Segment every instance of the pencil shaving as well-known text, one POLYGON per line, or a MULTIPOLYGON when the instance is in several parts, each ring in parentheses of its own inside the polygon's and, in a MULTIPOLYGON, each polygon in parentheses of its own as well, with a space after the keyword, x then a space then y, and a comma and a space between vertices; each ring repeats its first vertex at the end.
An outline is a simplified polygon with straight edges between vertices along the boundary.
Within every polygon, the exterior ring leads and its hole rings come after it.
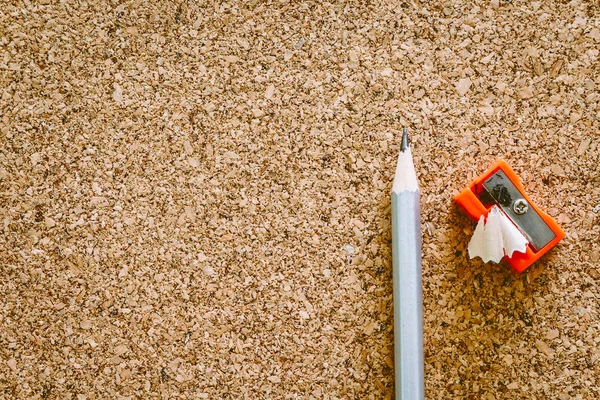
POLYGON ((497 206, 493 206, 487 217, 487 221, 481 216, 474 233, 469 243, 468 250, 470 258, 480 257, 485 262, 493 261, 497 263, 506 255, 511 257, 515 251, 523 253, 526 251, 528 241, 522 233, 515 227, 504 213, 497 206))

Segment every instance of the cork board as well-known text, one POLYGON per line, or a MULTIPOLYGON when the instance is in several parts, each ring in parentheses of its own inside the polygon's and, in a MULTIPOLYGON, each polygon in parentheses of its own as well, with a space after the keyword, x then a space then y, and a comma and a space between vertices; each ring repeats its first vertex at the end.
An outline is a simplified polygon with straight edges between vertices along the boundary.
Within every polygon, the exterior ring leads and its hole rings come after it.
POLYGON ((598 1, 547 2, 493 1, 269 2, 14 0, 0 9, 0 355, 0 397, 38 399, 162 398, 229 399, 390 399, 393 395, 393 353, 389 197, 402 126, 409 127, 422 191, 426 396, 430 398, 515 399, 591 399, 599 397, 600 167, 599 77, 600 15, 598 1), (530 196, 566 229, 567 239, 524 274, 514 275, 504 267, 467 259, 465 249, 475 224, 459 213, 450 198, 498 157, 506 159, 521 177, 530 196))

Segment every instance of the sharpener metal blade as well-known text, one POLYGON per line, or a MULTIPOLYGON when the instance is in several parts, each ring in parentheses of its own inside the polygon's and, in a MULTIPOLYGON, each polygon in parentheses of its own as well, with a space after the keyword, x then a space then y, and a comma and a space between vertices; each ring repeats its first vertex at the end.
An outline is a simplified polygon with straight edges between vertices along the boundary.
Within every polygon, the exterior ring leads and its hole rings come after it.
POLYGON ((557 236, 549 227, 533 207, 529 207, 528 211, 520 215, 515 212, 513 208, 515 201, 524 198, 522 194, 502 170, 498 170, 482 184, 498 205, 521 231, 529 241, 534 249, 538 251, 544 247, 557 236))

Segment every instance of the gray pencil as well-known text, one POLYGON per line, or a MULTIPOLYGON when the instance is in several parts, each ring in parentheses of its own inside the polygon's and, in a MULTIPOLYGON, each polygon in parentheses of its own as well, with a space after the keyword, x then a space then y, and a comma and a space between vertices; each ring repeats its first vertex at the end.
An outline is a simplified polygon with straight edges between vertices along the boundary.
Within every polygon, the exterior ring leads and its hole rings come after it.
POLYGON ((418 400, 424 398, 423 320, 422 313, 422 286, 420 209, 419 198, 419 191, 406 129, 404 129, 401 147, 391 196, 392 214, 393 295, 394 301, 395 395, 396 400, 418 400))

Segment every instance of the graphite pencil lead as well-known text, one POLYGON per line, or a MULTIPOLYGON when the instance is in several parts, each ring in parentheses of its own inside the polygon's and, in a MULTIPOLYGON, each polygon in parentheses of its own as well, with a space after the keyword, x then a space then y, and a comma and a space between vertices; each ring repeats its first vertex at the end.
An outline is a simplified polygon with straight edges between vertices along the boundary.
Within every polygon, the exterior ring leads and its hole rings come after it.
POLYGON ((403 131, 401 145, 401 151, 404 152, 409 148, 408 137, 408 133, 407 128, 404 128, 403 131))

